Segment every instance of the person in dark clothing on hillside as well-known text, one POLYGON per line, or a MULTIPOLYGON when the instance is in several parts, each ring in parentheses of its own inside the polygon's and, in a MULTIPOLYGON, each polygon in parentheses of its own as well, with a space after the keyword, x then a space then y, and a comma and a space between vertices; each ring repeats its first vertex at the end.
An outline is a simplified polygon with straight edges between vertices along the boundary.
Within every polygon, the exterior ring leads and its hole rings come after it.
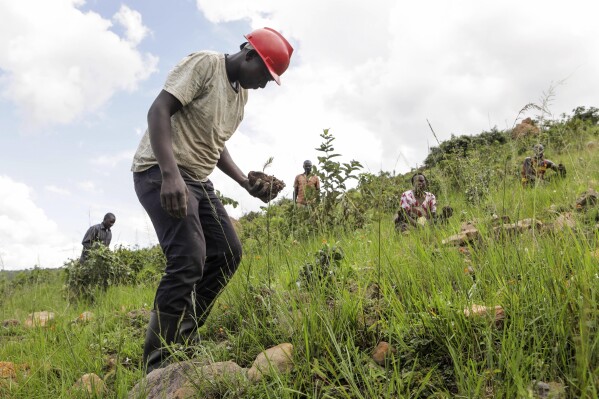
POLYGON ((566 173, 565 165, 560 164, 558 165, 544 157, 544 146, 541 144, 537 144, 533 146, 533 157, 528 157, 524 160, 521 173, 523 186, 532 186, 537 182, 541 182, 545 180, 545 174, 547 169, 551 169, 558 173, 559 177, 565 177, 566 173))
POLYGON ((82 253, 80 258, 80 262, 84 262, 87 259, 89 250, 96 244, 101 244, 107 247, 110 245, 112 237, 111 227, 115 224, 116 218, 113 213, 107 213, 104 218, 102 223, 91 226, 86 232, 82 241, 83 248, 82 253))
POLYGON ((241 243, 209 177, 216 166, 255 197, 265 202, 271 200, 268 185, 259 179, 252 184, 249 179, 234 162, 225 144, 237 129, 243 118, 249 89, 263 88, 272 80, 280 84, 280 76, 288 67, 293 48, 281 34, 269 27, 256 30, 245 36, 247 40, 236 54, 223 54, 207 51, 192 53, 179 62, 169 73, 165 84, 148 111, 148 127, 134 156, 132 168, 136 195, 151 219, 167 261, 165 273, 158 286, 144 344, 143 365, 146 373, 167 366, 169 351, 163 345, 198 341, 197 328, 203 325, 216 298, 238 267, 242 254, 241 243))

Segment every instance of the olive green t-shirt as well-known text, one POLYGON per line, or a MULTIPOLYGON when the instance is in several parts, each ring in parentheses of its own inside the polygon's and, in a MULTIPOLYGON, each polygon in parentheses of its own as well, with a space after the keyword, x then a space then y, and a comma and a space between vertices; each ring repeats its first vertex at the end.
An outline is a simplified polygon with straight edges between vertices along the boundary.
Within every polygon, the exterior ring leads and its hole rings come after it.
MULTIPOLYGON (((186 170, 196 180, 205 181, 214 169, 227 140, 233 135, 243 118, 248 96, 247 90, 240 88, 237 93, 231 85, 226 74, 224 54, 204 51, 188 55, 170 71, 163 89, 178 99, 184 107, 171 117, 173 152, 178 166, 186 170)), ((134 156, 131 170, 136 173, 146 170, 158 163, 151 148, 148 130, 146 130, 134 156)))

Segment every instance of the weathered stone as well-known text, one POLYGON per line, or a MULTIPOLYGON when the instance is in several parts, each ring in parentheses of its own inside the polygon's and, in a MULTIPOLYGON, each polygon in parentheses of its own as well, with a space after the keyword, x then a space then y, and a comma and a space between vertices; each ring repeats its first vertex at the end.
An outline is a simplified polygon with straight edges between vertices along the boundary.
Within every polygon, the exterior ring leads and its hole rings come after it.
POLYGON ((396 349, 388 343, 382 340, 375 348, 372 355, 373 360, 379 365, 383 366, 385 363, 392 355, 396 353, 396 349))
POLYGON ((268 349, 260 353, 256 358, 252 366, 248 371, 248 377, 251 381, 256 382, 260 381, 264 376, 269 375, 272 371, 279 372, 287 372, 291 370, 293 366, 293 345, 289 343, 283 343, 268 349))
POLYGON ((501 323, 505 318, 505 313, 503 308, 499 304, 493 307, 489 307, 482 305, 472 304, 471 307, 464 309, 464 315, 467 317, 486 317, 493 316, 494 322, 497 324, 501 323))
POLYGON ((503 224, 494 228, 493 229, 496 235, 500 236, 506 234, 512 234, 521 233, 528 230, 535 228, 535 230, 540 231, 544 226, 542 222, 536 219, 527 218, 514 223, 503 224))
POLYGON ((27 327, 44 327, 50 325, 54 320, 55 315, 54 312, 44 311, 36 312, 29 314, 24 324, 27 327))
POLYGON ((580 197, 576 200, 575 204, 575 208, 580 211, 586 210, 588 208, 596 205, 599 199, 599 195, 596 191, 590 188, 588 190, 582 193, 580 197))
POLYGON ((234 362, 230 361, 225 361, 223 362, 218 362, 206 365, 198 369, 198 376, 200 376, 204 379, 212 382, 221 377, 226 376, 230 378, 237 378, 245 374, 245 370, 238 365, 234 362))
POLYGON ((12 327, 16 327, 20 325, 21 324, 19 320, 15 319, 7 319, 2 322, 2 327, 8 328, 12 327))
POLYGON ((84 323, 92 321, 95 317, 93 313, 89 311, 86 311, 80 314, 79 314, 75 322, 80 323, 84 323))
POLYGON ((180 362, 169 365, 165 368, 155 369, 135 385, 129 393, 128 398, 132 399, 143 398, 158 398, 160 394, 166 397, 170 397, 177 390, 187 384, 189 375, 195 374, 195 369, 200 367, 204 364, 192 360, 190 361, 180 362))
POLYGON ((196 389, 192 386, 185 386, 180 388, 175 391, 172 397, 172 399, 191 399, 196 398, 198 393, 196 389))
POLYGON ((476 220, 470 220, 468 221, 462 222, 460 226, 460 231, 462 232, 474 229, 476 229, 476 224, 479 222, 476 220))
POLYGON ((511 220, 509 216, 508 215, 504 215, 500 217, 498 215, 494 214, 493 214, 491 218, 491 222, 494 227, 495 225, 495 227, 500 225, 503 224, 511 223, 511 220))
POLYGON ((5 361, 1 361, 0 364, 0 378, 4 379, 9 378, 16 378, 16 368, 17 368, 14 363, 5 361))
POLYGON ((208 381, 213 382, 220 378, 235 379, 233 378, 245 379, 245 370, 235 363, 230 361, 207 364, 195 360, 191 360, 172 364, 164 368, 154 370, 143 379, 135 385, 128 395, 129 399, 145 398, 149 399, 156 398, 172 398, 179 391, 180 395, 190 393, 189 389, 192 385, 191 383, 193 378, 193 385, 199 385, 204 381, 208 381))
POLYGON ((479 231, 476 228, 472 227, 466 230, 463 230, 459 233, 451 236, 443 240, 442 239, 442 244, 447 245, 463 246, 465 245, 477 243, 481 240, 481 236, 479 231))
POLYGON ((526 118, 520 123, 515 126, 512 130, 511 135, 513 139, 517 139, 532 136, 536 136, 540 133, 540 129, 536 126, 531 118, 526 118))
POLYGON ((523 219, 517 222, 516 225, 517 225, 519 229, 523 230, 532 229, 533 227, 539 230, 543 228, 543 223, 537 219, 527 218, 528 219, 523 219))
POLYGON ((72 388, 73 391, 82 391, 86 392, 91 395, 97 395, 101 396, 106 391, 106 387, 104 381, 100 377, 93 373, 84 374, 84 375, 76 381, 72 388))
POLYGON ((542 381, 533 381, 531 385, 528 390, 531 397, 538 399, 562 399, 566 397, 565 388, 563 384, 556 382, 551 382, 547 383, 542 381))
POLYGON ((566 229, 564 228, 572 229, 576 227, 576 221, 573 214, 570 212, 566 212, 568 213, 561 214, 557 217, 553 224, 553 230, 556 231, 560 231, 566 229))

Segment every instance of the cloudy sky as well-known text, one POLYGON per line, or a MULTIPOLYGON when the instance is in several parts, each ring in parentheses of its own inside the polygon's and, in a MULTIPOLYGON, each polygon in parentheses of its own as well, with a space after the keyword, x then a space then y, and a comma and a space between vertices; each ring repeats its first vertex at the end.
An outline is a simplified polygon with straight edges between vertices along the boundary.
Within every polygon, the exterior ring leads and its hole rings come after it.
MULTIPOLYGON (((360 1, 202 0, 149 1, 145 0, 0 0, 0 268, 56 267, 80 254, 82 234, 111 210, 117 216, 112 245, 150 245, 156 242, 152 226, 133 192, 130 161, 144 130, 148 107, 159 92, 170 68, 188 53, 204 49, 233 53, 251 29, 268 26, 283 32, 295 48, 290 68, 282 77, 283 84, 251 92, 244 121, 227 146, 242 171, 259 170, 271 155, 275 161, 267 171, 288 182, 284 195, 290 197, 294 176, 302 171, 303 159, 316 159, 322 128, 330 128, 343 161, 356 159, 374 174, 380 170, 404 172, 421 163, 435 141, 426 122, 428 118, 441 140, 453 134, 476 134, 491 127, 511 128, 520 109, 529 102, 537 102, 553 87, 550 111, 557 116, 580 105, 599 106, 598 1, 482 1, 478 0, 410 2, 395 0, 360 1)), ((229 209, 233 217, 258 208, 262 205, 217 170, 211 177, 217 189, 240 202, 238 209, 229 209)))

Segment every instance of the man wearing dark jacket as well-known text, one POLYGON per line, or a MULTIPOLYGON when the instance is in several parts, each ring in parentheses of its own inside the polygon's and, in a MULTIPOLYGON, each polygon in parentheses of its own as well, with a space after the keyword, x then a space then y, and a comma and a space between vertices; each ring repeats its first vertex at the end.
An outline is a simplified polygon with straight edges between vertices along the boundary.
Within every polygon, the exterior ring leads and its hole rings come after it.
POLYGON ((116 219, 114 213, 107 213, 104 218, 102 223, 91 226, 86 232, 82 241, 83 248, 82 253, 80 258, 80 262, 84 262, 87 258, 89 251, 94 245, 98 243, 108 247, 110 244, 112 237, 111 227, 115 224, 116 219))

